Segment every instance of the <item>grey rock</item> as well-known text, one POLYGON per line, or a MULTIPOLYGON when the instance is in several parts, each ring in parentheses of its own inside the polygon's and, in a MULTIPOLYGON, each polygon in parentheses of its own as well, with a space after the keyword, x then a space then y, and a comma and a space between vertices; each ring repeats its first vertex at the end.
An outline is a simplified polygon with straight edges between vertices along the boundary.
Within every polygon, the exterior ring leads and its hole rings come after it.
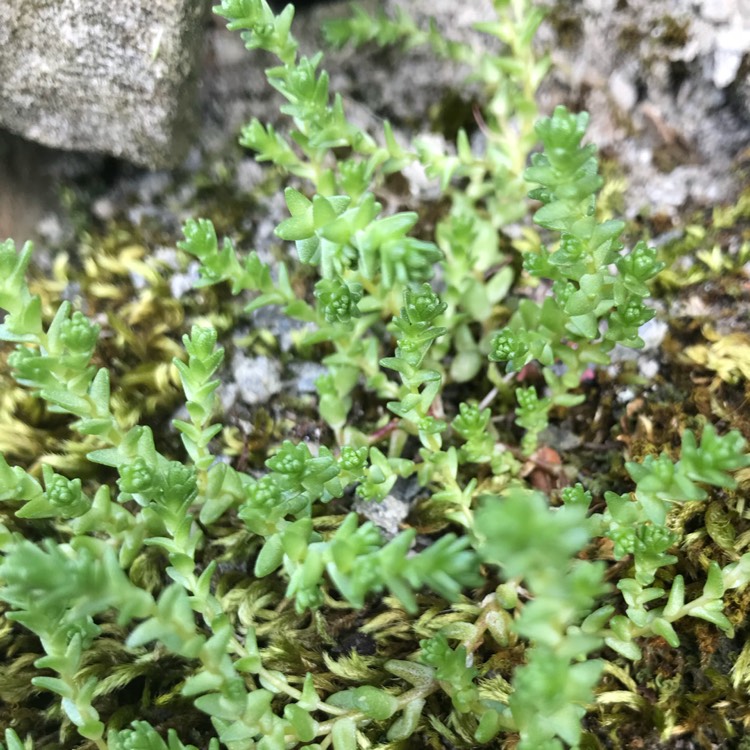
POLYGON ((40 221, 51 211, 58 209, 52 187, 51 150, 7 132, 0 130, 0 241, 12 236, 20 243, 33 236, 40 221))
MULTIPOLYGON (((232 382, 228 383, 221 383, 221 384, 217 391, 221 404, 223 412, 225 413, 229 412, 236 402, 239 396, 239 386, 235 383, 232 382)), ((248 425, 248 430, 252 430, 252 425, 248 425)))
POLYGON ((628 177, 629 185, 625 201, 630 217, 640 210, 677 215, 688 202, 707 205, 736 199, 739 186, 734 161, 750 140, 750 85, 747 74, 750 66, 750 0, 630 0, 616 3, 609 0, 580 0, 574 11, 556 2, 547 22, 542 25, 539 36, 540 45, 552 53, 554 67, 541 92, 542 107, 550 111, 558 102, 589 110, 592 116, 588 137, 620 163, 628 177), (564 36, 570 24, 576 24, 579 34, 564 36))
POLYGON ((638 360, 638 367, 640 375, 648 381, 652 381, 658 373, 660 368, 659 363, 656 359, 644 359, 642 358, 638 360))
MULTIPOLYGON (((326 54, 326 64, 332 75, 331 89, 344 93, 347 113, 356 124, 376 132, 383 129, 377 119, 386 118, 398 125, 424 133, 430 117, 430 110, 439 104, 447 91, 459 92, 468 98, 479 90, 467 84, 468 68, 453 62, 438 59, 428 48, 415 48, 407 51, 394 47, 382 49, 372 46, 352 52, 350 48, 326 54), (350 91, 357 102, 346 96, 350 91)), ((467 3, 457 3, 453 0, 366 0, 360 4, 371 14, 383 10, 393 18, 398 11, 405 11, 425 30, 433 20, 446 38, 486 47, 492 44, 490 37, 475 30, 473 24, 495 18, 492 0, 477 0, 467 3)), ((309 31, 319 29, 325 20, 352 14, 346 2, 316 6, 305 18, 307 24, 297 26, 302 47, 308 54, 320 48, 320 35, 309 31)))
POLYGON ((281 379, 281 366, 279 362, 264 356, 249 358, 237 351, 232 361, 232 371, 242 400, 249 405, 254 405, 265 403, 274 395, 280 392, 282 388, 281 379))
POLYGON ((662 320, 655 318, 640 327, 639 334, 644 342, 644 346, 640 349, 633 349, 617 343, 610 356, 612 363, 618 363, 636 360, 640 362, 649 360, 660 351, 661 344, 668 330, 668 324, 662 320))
POLYGON ((245 193, 252 193, 262 182, 266 176, 266 172, 261 164, 250 158, 243 158, 237 166, 236 177, 236 185, 239 191, 245 193))
POLYGON ((380 529, 387 541, 394 538, 400 530, 400 525, 409 514, 409 505, 402 500, 392 495, 389 495, 380 502, 369 502, 358 498, 352 506, 354 511, 365 517, 380 529))
POLYGON ((314 325, 296 320, 284 315, 277 306, 269 306, 253 311, 251 318, 252 324, 255 329, 265 329, 274 335, 277 339, 282 352, 289 353, 295 345, 297 337, 302 336, 304 331, 316 330, 314 325))
POLYGON ((656 317, 639 327, 639 334, 644 342, 644 347, 640 350, 643 352, 656 352, 660 350, 663 341, 669 329, 668 323, 656 317))
POLYGON ((747 28, 737 27, 726 28, 716 35, 716 45, 714 53, 714 61, 713 82, 719 88, 724 88, 735 81, 743 58, 750 50, 750 23, 747 28))
POLYGON ((192 132, 197 64, 202 46, 202 31, 209 4, 208 0, 122 0, 116 3, 102 3, 98 0, 4 0, 0 5, 0 125, 27 138, 60 149, 108 153, 151 168, 175 165, 184 154, 192 132))
POLYGON ((578 449, 583 441, 581 437, 567 427, 555 425, 549 425, 540 435, 540 439, 543 444, 554 446, 557 451, 566 451, 578 449))
MULTIPOLYGON (((612 376, 618 371, 617 364, 628 361, 635 361, 640 374, 646 379, 651 380, 656 376, 660 369, 659 354, 661 345, 669 327, 666 322, 658 318, 655 318, 640 327, 639 334, 644 342, 643 349, 633 349, 617 344, 610 355, 612 364, 608 369, 612 376)), ((629 399, 619 399, 624 402, 629 399)))
POLYGON ((390 493, 380 502, 367 501, 361 498, 357 497, 351 506, 353 510, 366 518, 379 528, 388 541, 397 535, 401 529, 401 524, 408 516, 420 492, 420 488, 417 482, 412 479, 404 480, 399 478, 390 493))
POLYGON ((37 223, 36 230, 39 236, 47 243, 53 246, 61 246, 66 239, 72 239, 73 233, 69 222, 65 222, 64 218, 53 212, 49 212, 37 223))
POLYGON ((637 101, 637 91, 635 86, 631 79, 625 75, 624 71, 618 70, 613 72, 609 79, 609 87, 612 98, 619 108, 626 112, 631 110, 635 105, 637 101))
POLYGON ((293 381, 295 390, 300 393, 312 393, 316 392, 315 381, 318 377, 325 375, 328 371, 327 367, 318 363, 305 361, 292 363, 289 367, 290 373, 293 377, 293 381))
POLYGON ((110 196, 102 196, 94 201, 92 205, 92 214, 102 221, 107 221, 113 219, 116 213, 116 205, 110 196))
MULTIPOLYGON (((716 56, 731 50, 730 38, 719 35, 728 29, 746 28, 750 22, 750 0, 580 0, 573 12, 557 2, 539 34, 540 48, 552 53, 554 65, 539 99, 545 112, 561 102, 593 112, 589 136, 610 157, 619 162, 630 183, 624 205, 629 219, 642 210, 676 215, 682 207, 669 200, 672 195, 704 204, 733 199, 738 183, 735 157, 750 141, 750 55, 745 55, 733 82, 719 89, 714 80, 716 56), (692 172, 682 172, 689 189, 666 190, 662 177, 679 164, 689 164, 692 172), (687 38, 683 45, 670 43, 662 20, 667 16, 686 26, 687 38), (656 157, 676 144, 664 142, 665 132, 685 148, 665 168, 655 165, 656 157), (563 45, 563 24, 555 26, 554 15, 566 12, 580 29, 563 45)), ((482 95, 465 84, 466 68, 435 58, 429 50, 378 49, 373 44, 362 50, 327 51, 322 66, 331 73, 331 90, 342 94, 347 115, 381 140, 383 118, 391 118, 398 140, 407 145, 416 133, 426 131, 448 89, 467 101, 482 95)), ((201 127, 182 167, 189 175, 205 169, 207 164, 236 158, 238 129, 253 116, 287 133, 289 120, 279 113, 280 96, 266 83, 263 69, 276 63, 271 56, 245 50, 239 35, 228 31, 217 17, 206 26, 206 58, 199 92, 201 127)), ((54 195, 62 181, 57 164, 75 160, 94 183, 101 178, 102 158, 60 154, 14 137, 4 149, 0 133, 0 235, 25 239, 55 204, 54 195)), ((95 216, 104 221, 124 215, 136 222, 147 218, 167 227, 193 213, 189 193, 197 190, 191 180, 169 198, 178 204, 165 205, 162 197, 176 188, 130 171, 93 205, 95 216), (134 201, 163 204, 159 210, 128 210, 134 201)), ((488 40, 470 27, 472 22, 493 19, 492 0, 461 3, 450 0, 364 0, 369 10, 403 8, 425 28, 429 16, 436 15, 438 24, 452 39, 488 40)), ((254 247, 265 262, 274 262, 280 244, 272 229, 289 214, 278 190, 240 220, 244 251, 254 247)), ((350 13, 344 2, 299 9, 292 29, 306 55, 323 48, 319 32, 323 19, 350 13)), ((11 13, 34 4, 93 6, 93 0, 0 0, 0 93, 7 87, 8 63, 11 13)), ((235 185, 240 192, 253 193, 266 168, 259 169, 248 151, 235 170, 235 185)), ((435 187, 416 167, 408 176, 413 202, 429 200, 435 187)), ((130 128, 128 111, 119 113, 126 123, 100 129, 108 149, 130 128)), ((158 0, 150 5, 139 0, 154 20, 166 5, 193 5, 203 0, 158 0)), ((136 0, 124 0, 107 11, 112 18, 124 13, 136 0)), ((166 35, 162 33, 162 44, 154 66, 163 65, 166 35)), ((289 348, 294 330, 283 335, 283 347, 289 348)), ((472 142, 481 146, 482 131, 475 132, 472 142)), ((48 46, 60 45, 55 34, 48 46)), ((141 46, 151 52, 143 37, 141 46)))
POLYGON ((170 275, 169 279, 169 283, 171 294, 175 299, 179 299, 184 295, 194 289, 200 278, 200 263, 197 261, 191 261, 185 272, 176 272, 170 275))
POLYGON ((689 193, 688 176, 690 170, 686 167, 678 167, 668 174, 655 174, 646 187, 649 206, 663 211, 666 207, 678 207, 684 204, 689 193))
POLYGON ((702 0, 702 13, 706 19, 715 22, 724 22, 729 21, 737 10, 736 4, 736 0, 702 0))
POLYGON ((616 396, 617 400, 621 404, 626 404, 632 401, 635 397, 636 393, 632 388, 628 387, 618 392, 616 396))

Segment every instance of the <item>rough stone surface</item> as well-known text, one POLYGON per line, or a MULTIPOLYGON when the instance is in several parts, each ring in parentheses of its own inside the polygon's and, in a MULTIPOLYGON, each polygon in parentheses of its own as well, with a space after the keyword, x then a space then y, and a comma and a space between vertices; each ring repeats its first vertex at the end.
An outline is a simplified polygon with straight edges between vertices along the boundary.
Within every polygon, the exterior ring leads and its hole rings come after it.
POLYGON ((125 0, 104 4, 97 0, 3 0, 0 4, 0 125, 31 140, 68 150, 79 150, 108 153, 148 167, 172 166, 182 157, 191 137, 190 122, 195 91, 196 69, 209 2, 205 0, 125 0))
POLYGON ((615 158, 628 178, 627 211, 631 217, 643 211, 676 217, 686 205, 706 206, 733 200, 737 191, 737 165, 750 141, 750 0, 582 0, 574 6, 555 2, 539 37, 541 44, 552 52, 553 69, 540 97, 545 110, 560 102, 591 112, 590 139, 598 144, 605 155, 615 158))
MULTIPOLYGON (((704 206, 731 201, 738 194, 740 169, 750 154, 750 54, 742 51, 750 16, 750 0, 583 0, 574 4, 549 0, 551 11, 538 36, 540 48, 553 54, 553 67, 540 95, 541 110, 549 113, 557 103, 591 111, 590 137, 606 157, 616 161, 629 185, 624 203, 630 218, 641 212, 662 213, 675 219, 692 204, 704 206)), ((378 49, 374 46, 330 52, 320 38, 324 19, 349 13, 345 3, 330 3, 299 11, 292 28, 305 54, 325 49, 324 67, 331 73, 331 89, 342 94, 347 115, 378 138, 382 136, 382 118, 390 119, 402 144, 457 107, 464 107, 461 123, 472 129, 471 103, 481 100, 473 84, 465 84, 466 68, 436 59, 429 50, 378 49)), ((155 196, 144 195, 140 183, 148 185, 149 177, 137 169, 78 154, 59 155, 52 150, 4 139, 0 133, 0 237, 13 236, 21 241, 34 235, 34 228, 54 204, 45 190, 69 185, 72 174, 79 184, 93 185, 95 215, 104 221, 125 218, 134 221, 157 220, 171 230, 192 213, 189 180, 174 190, 167 204, 161 187, 155 196)), ((240 194, 250 193, 263 172, 237 144, 238 131, 253 116, 286 132, 289 118, 279 113, 280 96, 266 83, 263 70, 276 62, 271 56, 246 51, 238 34, 226 31, 224 21, 214 17, 207 25, 199 95, 201 121, 193 145, 175 177, 225 169, 240 194)), ((470 28, 473 21, 493 18, 491 0, 457 4, 454 0, 363 0, 368 9, 403 7, 423 24, 432 13, 450 38, 485 38, 470 28)), ((261 200, 256 216, 242 219, 236 229, 250 234, 247 242, 267 260, 275 225, 288 215, 281 190, 261 200)), ((433 200, 434 185, 415 169, 408 175, 414 202, 433 200)), ((471 142, 481 148, 482 132, 475 128, 471 142)), ((22 0, 0 0, 0 17, 8 12, 6 4, 22 0)), ((0 38, 9 32, 0 26, 0 38)))
POLYGON ((239 390, 239 395, 244 403, 250 405, 265 403, 273 396, 282 390, 281 375, 281 366, 279 362, 264 356, 250 358, 237 351, 232 361, 232 369, 235 382, 239 390))
POLYGON ((351 509, 360 514, 379 528, 386 540, 391 540, 402 530, 404 522, 408 516, 420 493, 419 483, 413 478, 408 479, 398 479, 391 491, 383 500, 376 502, 368 501, 356 496, 351 509))

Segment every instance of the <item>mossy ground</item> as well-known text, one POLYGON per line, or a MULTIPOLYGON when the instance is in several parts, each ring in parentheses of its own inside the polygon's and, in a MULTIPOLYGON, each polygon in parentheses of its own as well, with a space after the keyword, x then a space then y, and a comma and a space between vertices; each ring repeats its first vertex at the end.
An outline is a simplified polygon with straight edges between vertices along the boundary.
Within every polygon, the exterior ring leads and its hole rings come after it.
MULTIPOLYGON (((654 288, 668 329, 654 378, 645 378, 632 361, 611 372, 598 372, 584 386, 587 398, 581 406, 553 415, 553 424, 572 438, 570 449, 545 447, 523 469, 532 484, 550 491, 578 478, 591 488, 599 505, 604 489, 627 490, 624 461, 678 448, 681 431, 699 426, 701 417, 750 437, 750 313, 748 307, 750 244, 750 190, 747 186, 735 204, 674 218, 648 217, 632 224, 631 238, 671 236, 660 248, 669 266, 654 288)), ((186 259, 170 260, 151 251, 156 247, 175 247, 176 228, 156 221, 136 224, 120 217, 105 223, 88 214, 89 195, 83 188, 68 206, 76 218, 76 241, 52 257, 51 273, 36 273, 33 289, 42 295, 48 315, 63 294, 102 324, 104 331, 95 364, 109 366, 119 415, 127 423, 149 423, 161 450, 175 459, 185 457, 170 421, 183 399, 171 357, 181 356, 180 338, 193 322, 208 320, 219 329, 229 353, 239 344, 230 336, 234 326, 250 330, 241 343, 247 353, 281 358, 284 370, 300 354, 282 349, 277 330, 254 328, 226 289, 205 289, 173 299, 169 279, 185 269, 186 259)), ((331 594, 320 612, 298 615, 277 578, 254 580, 251 572, 258 545, 231 513, 210 530, 201 565, 219 559, 216 593, 238 626, 255 626, 266 667, 301 677, 312 671, 318 691, 327 693, 363 682, 387 686, 394 680, 382 667, 388 658, 404 658, 415 651, 419 642, 449 623, 474 622, 482 612, 479 603, 496 583, 490 576, 484 589, 470 592, 454 607, 427 595, 420 597, 420 615, 411 618, 394 598, 374 599, 357 612, 331 594)), ((745 646, 750 590, 728 594, 727 614, 737 629, 732 640, 698 619, 679 622, 680 649, 673 649, 658 637, 643 643, 644 659, 633 665, 605 650, 601 656, 608 661, 597 704, 586 718, 585 748, 685 750, 746 747, 745 728, 750 721, 750 648, 745 646)), ((177 727, 183 740, 204 748, 212 731, 208 719, 179 695, 181 684, 195 666, 158 649, 136 653, 126 650, 116 624, 104 623, 105 632, 88 655, 85 670, 101 679, 97 706, 108 725, 117 729, 140 717, 161 730, 177 727)), ((9 461, 40 475, 42 462, 95 484, 113 479, 95 472, 84 456, 94 445, 73 435, 65 417, 50 413, 9 379, 6 346, 0 352, 0 449, 9 461)), ((30 685, 40 644, 19 626, 0 618, 0 731, 12 725, 20 735, 32 734, 40 750, 90 748, 64 719, 56 700, 30 685)), ((225 428, 213 447, 239 469, 254 472, 283 438, 332 441, 332 434, 317 417, 313 398, 292 388, 271 403, 235 407, 222 417, 225 428)), ((685 505, 671 520, 684 534, 671 575, 681 574, 698 589, 707 560, 731 562, 750 545, 750 514, 745 502, 750 476, 746 470, 736 491, 718 493, 709 504, 685 505)), ((190 178, 196 187, 189 213, 213 219, 219 234, 231 233, 242 247, 250 237, 248 216, 263 210, 265 198, 280 190, 280 177, 271 171, 254 196, 237 193, 227 176, 237 166, 229 161, 190 178)), ((470 731, 442 694, 431 697, 423 730, 406 743, 374 746, 391 749, 472 747, 470 731)), ((489 640, 474 652, 484 695, 505 696, 514 668, 523 662, 523 647, 511 638, 502 649, 489 640)), ((149 547, 135 559, 130 577, 149 591, 158 591, 166 581, 161 553, 149 547)), ((448 524, 441 510, 421 496, 404 523, 417 529, 423 544, 448 524)), ((7 507, 0 509, 1 522, 33 539, 46 534, 64 538, 66 529, 18 520, 7 507)), ((462 399, 484 397, 491 386, 483 381, 445 389, 442 408, 451 416, 462 399)), ((328 506, 314 521, 321 532, 335 528, 346 513, 350 497, 328 506)), ((607 544, 596 544, 585 554, 611 561, 610 582, 627 572, 628 561, 615 562, 607 544)), ((385 412, 383 404, 354 409, 357 427, 370 429, 385 412)), ((499 420, 498 429, 511 446, 519 441, 510 416, 499 420)), ((294 282, 301 294, 310 294, 310 275, 297 267, 294 282)), ((442 210, 439 205, 414 206, 431 224, 442 210)), ((618 213, 619 193, 610 189, 603 208, 618 213)), ((498 750, 512 750, 515 737, 496 741, 498 750)), ((323 352, 309 350, 304 356, 316 360, 323 352)))

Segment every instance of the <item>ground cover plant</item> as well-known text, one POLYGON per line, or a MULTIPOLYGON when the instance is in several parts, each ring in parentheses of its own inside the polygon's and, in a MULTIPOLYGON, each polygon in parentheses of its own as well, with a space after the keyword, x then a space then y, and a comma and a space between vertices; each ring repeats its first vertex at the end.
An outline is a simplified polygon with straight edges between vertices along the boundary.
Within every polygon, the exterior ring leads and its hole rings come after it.
MULTIPOLYGON (((28 276, 31 246, 0 245, 0 338, 8 344, 7 366, 17 385, 5 408, 21 402, 20 390, 72 432, 64 456, 23 466, 0 456, 2 642, 28 644, 30 632, 44 653, 14 664, 28 686, 15 694, 33 707, 5 730, 7 750, 64 746, 128 750, 333 748, 494 747, 546 750, 605 747, 617 727, 606 711, 637 700, 637 669, 657 644, 679 650, 689 622, 706 622, 712 636, 730 642, 743 615, 741 595, 750 579, 750 555, 737 553, 725 507, 737 508, 737 477, 750 463, 742 433, 695 417, 682 426, 681 443, 622 459, 618 480, 563 463, 549 444, 548 428, 584 406, 598 371, 609 366, 614 347, 641 347, 640 328, 654 316, 649 288, 665 265, 644 240, 624 245, 625 222, 603 215, 596 198, 602 185, 595 145, 584 144, 588 116, 559 107, 542 118, 533 97, 550 64, 535 55, 531 42, 544 14, 529 2, 496 0, 497 18, 479 27, 498 41, 496 53, 447 42, 434 29, 423 33, 408 17, 367 19, 361 12, 328 28, 331 43, 429 43, 439 53, 469 63, 483 92, 481 148, 460 130, 454 150, 442 152, 428 138, 400 144, 387 122, 380 133, 366 133, 348 120, 341 98, 331 94, 321 55, 302 57, 292 32, 293 8, 274 13, 264 0, 224 0, 215 10, 250 48, 277 56, 267 81, 284 96, 288 133, 254 120, 242 132, 241 143, 285 174, 288 217, 275 228, 278 238, 294 245, 297 257, 272 265, 218 234, 209 218, 187 221, 178 248, 199 263, 198 289, 231 291, 237 318, 269 306, 300 323, 295 349, 327 368, 315 383, 318 439, 280 439, 252 470, 232 459, 232 433, 223 429, 219 397, 224 351, 219 337, 234 321, 195 321, 179 346, 153 345, 174 369, 185 406, 169 435, 117 373, 117 359, 96 353, 111 337, 135 346, 122 324, 33 291, 28 276), (424 236, 416 211, 385 212, 379 198, 389 179, 415 163, 440 184, 445 203, 432 237, 424 236), (408 494, 416 498, 399 531, 386 533, 351 510, 356 500, 375 505, 408 494), (704 511, 709 535, 726 541, 690 556, 685 518, 704 511), (332 653, 342 618, 356 633, 349 648, 332 653), (36 711, 58 729, 52 738, 29 725, 36 711), (609 688, 612 677, 629 689, 609 688)), ((667 738, 679 716, 666 710, 653 721, 667 738)))

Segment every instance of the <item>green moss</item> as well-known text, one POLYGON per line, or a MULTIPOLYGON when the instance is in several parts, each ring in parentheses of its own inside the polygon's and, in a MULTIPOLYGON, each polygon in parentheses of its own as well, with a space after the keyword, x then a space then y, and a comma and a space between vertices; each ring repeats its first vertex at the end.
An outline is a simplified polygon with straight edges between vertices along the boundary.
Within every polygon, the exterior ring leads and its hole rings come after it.
POLYGON ((671 47, 680 48, 684 47, 690 39, 690 28, 692 21, 689 17, 678 18, 671 15, 665 14, 659 21, 653 34, 664 44, 671 47))

